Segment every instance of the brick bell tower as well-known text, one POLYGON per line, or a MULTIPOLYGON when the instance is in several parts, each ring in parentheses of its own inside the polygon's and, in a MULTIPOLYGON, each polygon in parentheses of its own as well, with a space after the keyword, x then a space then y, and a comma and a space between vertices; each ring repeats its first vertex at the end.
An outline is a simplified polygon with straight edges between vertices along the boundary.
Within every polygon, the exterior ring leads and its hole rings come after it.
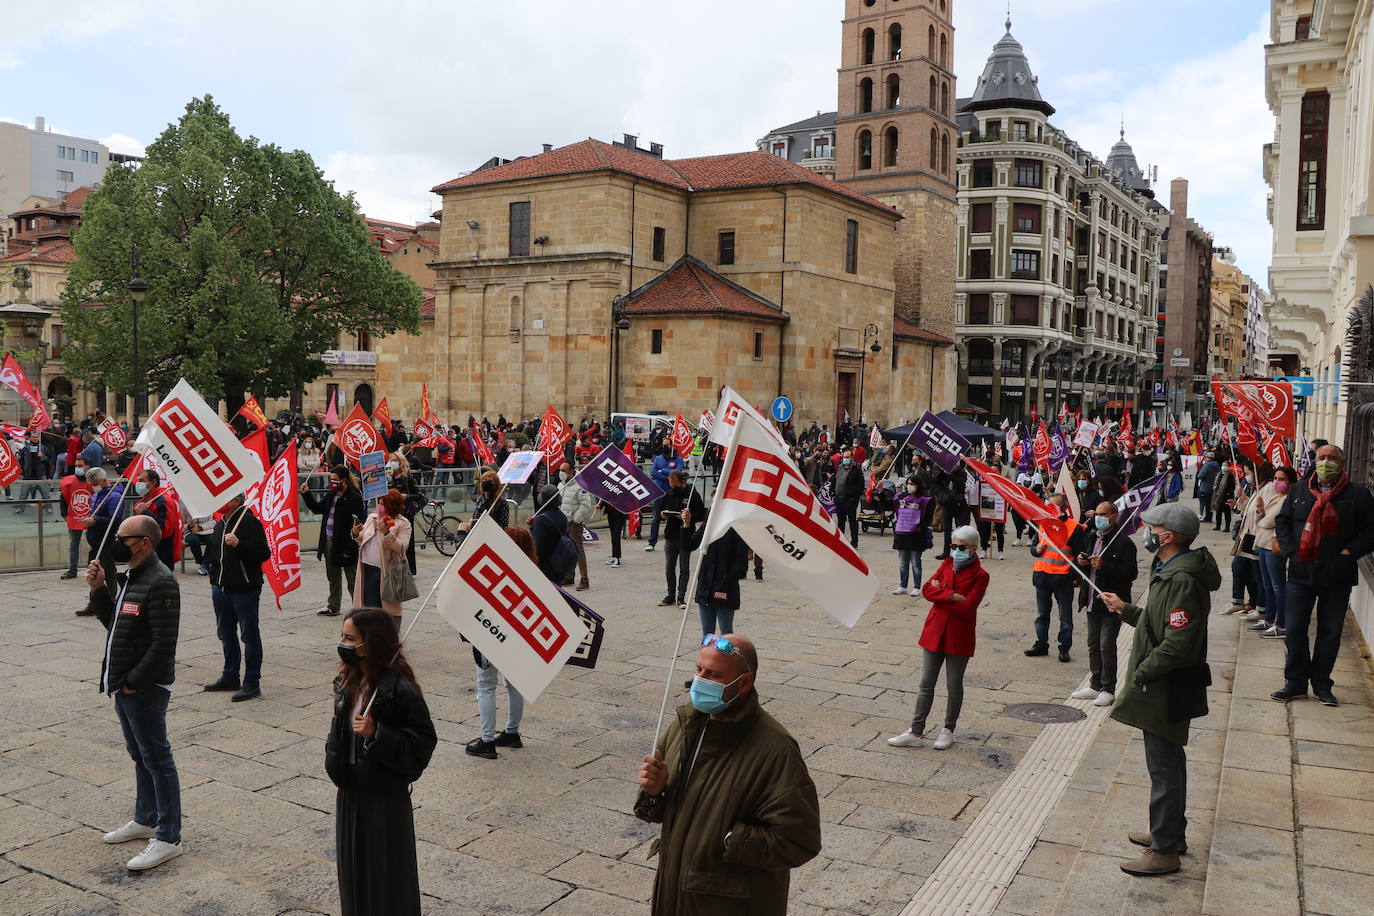
POLYGON ((958 136, 954 116, 956 98, 953 53, 952 0, 845 0, 836 125, 836 179, 897 208, 905 217, 898 225, 895 306, 897 313, 934 331, 953 337, 956 251, 956 200, 955 161, 958 136))

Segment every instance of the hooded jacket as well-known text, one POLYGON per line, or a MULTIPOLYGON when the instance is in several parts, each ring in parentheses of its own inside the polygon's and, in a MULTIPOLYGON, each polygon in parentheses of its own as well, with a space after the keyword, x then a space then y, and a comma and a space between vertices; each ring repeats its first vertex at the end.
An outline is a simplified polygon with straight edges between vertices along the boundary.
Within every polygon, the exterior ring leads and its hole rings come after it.
POLYGON ((657 745, 670 773, 664 794, 656 799, 640 791, 633 810, 641 820, 663 823, 661 836, 651 844, 650 855, 659 855, 651 912, 656 916, 786 916, 791 871, 813 858, 822 848, 817 793, 795 740, 760 704, 752 689, 734 717, 714 720, 685 703, 657 745))
POLYGON ((1208 618, 1211 604, 1210 593, 1220 588, 1222 579, 1213 556, 1204 546, 1179 555, 1152 569, 1146 607, 1128 603, 1121 610, 1121 619, 1135 628, 1131 653, 1111 715, 1115 720, 1151 733, 1173 745, 1187 745, 1190 720, 1170 720, 1168 713, 1168 692, 1165 678, 1177 669, 1195 666, 1206 659, 1208 618), (1146 618, 1159 644, 1154 646, 1146 626, 1146 618))

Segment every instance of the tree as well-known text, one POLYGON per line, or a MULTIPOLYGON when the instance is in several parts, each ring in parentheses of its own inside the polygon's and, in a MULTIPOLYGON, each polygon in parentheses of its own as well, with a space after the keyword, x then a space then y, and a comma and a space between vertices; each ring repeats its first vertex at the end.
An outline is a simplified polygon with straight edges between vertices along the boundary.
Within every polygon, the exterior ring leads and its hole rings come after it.
POLYGON ((150 288, 138 312, 138 349, 143 391, 167 391, 183 376, 205 396, 225 398, 232 417, 248 392, 284 398, 328 371, 319 354, 334 347, 339 333, 418 333, 420 288, 385 260, 370 239, 351 195, 340 195, 304 151, 289 152, 238 135, 227 116, 208 96, 190 101, 181 119, 151 144, 141 165, 110 164, 101 186, 85 201, 82 223, 72 239, 78 256, 63 289, 62 317, 69 344, 64 354, 70 373, 88 385, 133 393, 139 386, 131 359, 130 253, 135 242, 140 250, 140 272, 150 288))

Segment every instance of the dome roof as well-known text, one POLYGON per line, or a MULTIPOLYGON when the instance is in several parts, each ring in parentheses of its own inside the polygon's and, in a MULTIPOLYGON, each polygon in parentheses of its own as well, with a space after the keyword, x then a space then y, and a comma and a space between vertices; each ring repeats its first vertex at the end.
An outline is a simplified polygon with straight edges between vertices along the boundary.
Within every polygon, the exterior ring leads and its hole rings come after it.
POLYGON ((1022 46, 1011 34, 1011 23, 1008 17, 1005 35, 996 43, 980 77, 973 95, 961 110, 973 111, 995 108, 1022 108, 1038 111, 1048 116, 1056 110, 1041 97, 1038 88, 1038 80, 1032 73, 1022 46))
POLYGON ((1118 142, 1114 144, 1105 162, 1105 169, 1114 175, 1129 188, 1142 192, 1151 192, 1150 185, 1138 163, 1132 147, 1124 138, 1124 128, 1123 126, 1118 142))

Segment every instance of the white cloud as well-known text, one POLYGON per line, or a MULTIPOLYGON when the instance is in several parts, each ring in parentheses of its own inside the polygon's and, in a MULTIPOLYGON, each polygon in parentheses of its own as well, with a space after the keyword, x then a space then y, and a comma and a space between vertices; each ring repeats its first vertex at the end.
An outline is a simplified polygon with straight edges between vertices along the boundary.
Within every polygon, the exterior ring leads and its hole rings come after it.
POLYGON ((101 143, 115 153, 137 156, 145 156, 145 145, 137 140, 122 133, 116 133, 102 139, 101 143))
POLYGON ((435 170, 434 164, 419 156, 388 156, 385 160, 376 155, 341 151, 330 156, 319 166, 342 194, 353 191, 363 212, 373 217, 400 222, 424 222, 440 206, 437 196, 426 193, 427 189, 455 176, 435 170))

